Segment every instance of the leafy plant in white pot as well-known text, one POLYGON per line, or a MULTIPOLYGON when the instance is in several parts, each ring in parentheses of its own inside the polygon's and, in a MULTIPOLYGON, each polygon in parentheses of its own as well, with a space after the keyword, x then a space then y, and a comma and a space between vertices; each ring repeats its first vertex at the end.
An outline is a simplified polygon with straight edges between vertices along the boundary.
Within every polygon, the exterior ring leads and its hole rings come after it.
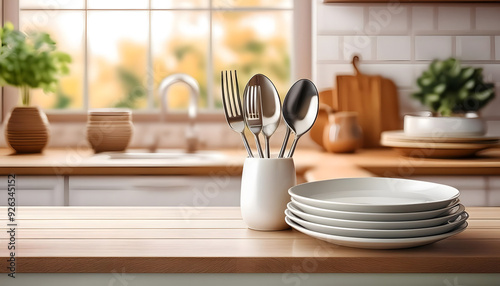
POLYGON ((430 117, 405 115, 404 128, 405 134, 412 136, 455 137, 483 136, 486 132, 485 122, 479 116, 478 112, 495 97, 494 84, 484 82, 481 68, 463 67, 457 59, 451 58, 443 61, 434 60, 429 67, 417 80, 417 84, 420 90, 411 96, 417 99, 434 114, 430 117))
POLYGON ((27 35, 14 29, 12 23, 6 23, 0 30, 0 86, 9 85, 19 88, 22 101, 22 105, 13 109, 5 126, 5 134, 7 142, 17 153, 36 153, 41 152, 48 142, 49 134, 47 117, 40 108, 31 106, 31 89, 41 88, 46 92, 56 92, 59 76, 69 73, 68 65, 71 61, 71 57, 67 54, 56 50, 56 44, 47 33, 38 32, 27 35))

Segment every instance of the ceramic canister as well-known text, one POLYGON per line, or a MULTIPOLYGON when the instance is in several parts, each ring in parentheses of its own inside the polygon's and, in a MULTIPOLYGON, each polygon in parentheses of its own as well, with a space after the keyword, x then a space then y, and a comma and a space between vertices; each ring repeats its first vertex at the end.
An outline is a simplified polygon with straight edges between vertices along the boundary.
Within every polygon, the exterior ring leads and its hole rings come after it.
POLYGON ((289 228, 285 221, 285 216, 284 212, 290 199, 288 192, 289 188, 296 185, 296 176, 293 158, 247 158, 244 163, 242 176, 241 189, 241 210, 243 219, 249 228, 263 231, 280 230, 289 228))

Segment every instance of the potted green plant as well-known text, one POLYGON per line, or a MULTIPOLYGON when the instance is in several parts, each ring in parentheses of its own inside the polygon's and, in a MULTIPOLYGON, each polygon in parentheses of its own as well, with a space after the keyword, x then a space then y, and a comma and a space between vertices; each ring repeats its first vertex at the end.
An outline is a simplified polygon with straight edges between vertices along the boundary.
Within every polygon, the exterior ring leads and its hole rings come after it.
POLYGON ((5 133, 8 144, 19 153, 36 153, 42 151, 48 141, 48 121, 46 116, 40 108, 31 106, 31 89, 41 88, 46 92, 56 92, 59 77, 69 73, 68 65, 71 61, 71 57, 67 54, 56 50, 56 44, 47 33, 35 32, 27 35, 15 29, 12 23, 6 23, 0 30, 0 86, 9 85, 19 88, 22 101, 22 105, 13 109, 5 127, 5 133))
POLYGON ((429 67, 417 80, 419 91, 412 94, 413 98, 417 99, 432 112, 434 116, 430 117, 412 116, 405 116, 405 131, 408 135, 429 136, 434 136, 438 135, 447 136, 481 136, 485 134, 486 130, 484 122, 479 116, 478 112, 482 108, 495 97, 494 84, 484 82, 481 68, 466 67, 462 67, 459 60, 452 58, 445 60, 434 60, 429 67))

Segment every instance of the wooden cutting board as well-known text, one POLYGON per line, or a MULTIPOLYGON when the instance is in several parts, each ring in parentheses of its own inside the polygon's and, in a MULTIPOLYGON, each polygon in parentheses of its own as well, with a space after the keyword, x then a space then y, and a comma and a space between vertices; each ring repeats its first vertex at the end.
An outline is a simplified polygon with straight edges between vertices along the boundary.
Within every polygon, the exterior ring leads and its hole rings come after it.
POLYGON ((357 66, 359 60, 358 56, 354 56, 352 62, 356 75, 340 75, 336 77, 337 87, 337 105, 338 111, 353 111, 358 113, 358 121, 363 131, 363 147, 366 148, 380 147, 380 136, 382 131, 401 129, 401 122, 399 114, 399 105, 397 89, 394 83, 390 80, 378 75, 367 75, 360 72, 357 66))

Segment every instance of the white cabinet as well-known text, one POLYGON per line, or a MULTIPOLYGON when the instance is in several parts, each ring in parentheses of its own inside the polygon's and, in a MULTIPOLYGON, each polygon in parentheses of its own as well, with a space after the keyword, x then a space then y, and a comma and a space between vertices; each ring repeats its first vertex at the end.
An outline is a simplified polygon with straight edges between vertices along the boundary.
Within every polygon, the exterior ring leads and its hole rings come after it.
POLYGON ((497 176, 493 177, 489 177, 487 181, 488 186, 489 188, 488 201, 488 205, 491 206, 500 206, 500 176, 497 176))
MULTIPOLYGON (((38 176, 16 175, 15 180, 15 184, 16 206, 64 206, 64 176, 38 176)), ((8 176, 4 175, 0 177, 0 206, 7 206, 7 200, 8 196, 7 192, 8 184, 8 176)))
MULTIPOLYGON (((65 178, 61 176, 38 176, 16 175, 16 206, 62 206, 66 205, 75 206, 239 206, 241 178, 230 176, 70 176, 65 178)), ((500 206, 500 176, 416 176, 411 178, 445 184, 453 186, 460 190, 462 202, 467 206, 500 206)), ((0 178, 0 206, 7 206, 7 176, 3 174, 0 178)))
POLYGON ((239 206, 241 177, 221 176, 69 176, 69 206, 76 206, 239 206))
MULTIPOLYGON (((488 184, 489 177, 483 176, 415 176, 410 178, 413 179, 426 181, 449 185, 457 188, 460 192, 460 199, 463 204, 468 207, 477 206, 494 206, 490 200, 490 195, 494 192, 488 184)), ((499 200, 495 206, 500 206, 500 202, 499 200)))

